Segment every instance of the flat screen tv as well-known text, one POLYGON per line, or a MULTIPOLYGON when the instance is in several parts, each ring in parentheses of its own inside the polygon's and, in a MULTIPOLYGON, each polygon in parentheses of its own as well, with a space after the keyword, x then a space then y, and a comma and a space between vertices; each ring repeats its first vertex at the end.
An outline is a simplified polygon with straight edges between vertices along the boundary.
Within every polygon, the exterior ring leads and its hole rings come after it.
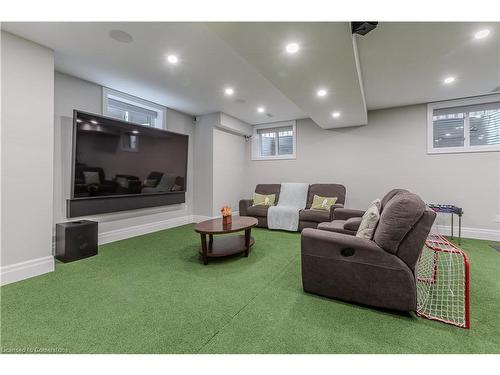
POLYGON ((73 150, 72 195, 68 205, 68 216, 71 217, 181 203, 185 201, 188 149, 188 136, 176 133, 75 110, 73 121, 73 150))

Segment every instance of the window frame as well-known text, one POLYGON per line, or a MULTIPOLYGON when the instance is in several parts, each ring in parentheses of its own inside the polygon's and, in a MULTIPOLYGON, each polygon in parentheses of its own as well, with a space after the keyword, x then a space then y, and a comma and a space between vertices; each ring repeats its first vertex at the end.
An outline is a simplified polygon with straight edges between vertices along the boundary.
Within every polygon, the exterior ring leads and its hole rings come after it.
POLYGON ((467 153, 476 152, 500 152, 500 145, 486 145, 470 146, 470 127, 469 114, 468 112, 464 114, 464 146, 452 147, 434 147, 434 131, 433 120, 434 110, 439 109, 465 106, 478 105, 500 101, 500 94, 493 94, 484 96, 429 103, 427 105, 427 154, 467 153))
POLYGON ((102 114, 107 117, 116 118, 116 117, 109 113, 107 109, 108 107, 108 102, 109 98, 129 104, 152 111, 157 113, 157 118, 154 126, 149 126, 141 124, 133 123, 142 126, 166 130, 166 124, 167 108, 158 104, 142 99, 138 97, 105 87, 102 87, 102 114))
MULTIPOLYGON (((262 124, 253 126, 252 147, 252 160, 258 161, 259 160, 289 160, 296 159, 296 141, 297 139, 296 122, 295 120, 291 121, 286 121, 271 123, 262 124), (292 150, 293 150, 292 154, 281 155, 263 156, 260 153, 261 148, 260 141, 260 137, 257 130, 268 129, 274 129, 282 127, 292 127, 292 150)), ((278 151, 278 143, 276 148, 278 151)))

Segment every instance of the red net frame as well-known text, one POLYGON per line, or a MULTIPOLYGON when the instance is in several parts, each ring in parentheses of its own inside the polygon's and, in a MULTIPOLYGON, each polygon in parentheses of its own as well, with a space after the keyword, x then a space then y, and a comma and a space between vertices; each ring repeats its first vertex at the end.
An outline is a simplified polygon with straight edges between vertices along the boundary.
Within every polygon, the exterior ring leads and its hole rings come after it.
POLYGON ((430 319, 468 329, 470 328, 470 268, 467 254, 439 234, 430 234, 426 240, 425 245, 417 263, 416 272, 417 296, 417 315, 430 319))

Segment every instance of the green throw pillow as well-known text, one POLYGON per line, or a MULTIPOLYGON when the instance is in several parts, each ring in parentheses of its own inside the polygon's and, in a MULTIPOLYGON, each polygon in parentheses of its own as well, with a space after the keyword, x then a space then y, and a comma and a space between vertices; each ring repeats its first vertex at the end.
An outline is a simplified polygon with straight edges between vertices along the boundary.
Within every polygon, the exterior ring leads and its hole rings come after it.
POLYGON ((255 206, 259 206, 261 205, 266 206, 270 206, 274 205, 275 199, 275 194, 265 195, 254 193, 253 205, 255 206))
POLYGON ((323 210, 330 210, 330 207, 335 204, 338 198, 336 197, 331 197, 333 198, 327 197, 323 197, 316 195, 314 195, 313 200, 313 202, 311 206, 312 209, 323 210))

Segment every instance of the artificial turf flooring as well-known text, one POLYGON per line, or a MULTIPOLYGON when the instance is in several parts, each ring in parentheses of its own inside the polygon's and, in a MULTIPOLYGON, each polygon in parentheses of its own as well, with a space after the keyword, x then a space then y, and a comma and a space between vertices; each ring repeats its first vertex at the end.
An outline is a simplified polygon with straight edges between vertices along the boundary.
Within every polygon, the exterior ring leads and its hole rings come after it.
POLYGON ((248 258, 236 257, 212 262, 207 266, 201 265, 198 255, 199 238, 191 224, 101 246, 98 256, 67 264, 57 263, 55 272, 1 287, 1 347, 3 352, 110 353, 500 353, 500 253, 490 247, 491 241, 463 240, 461 246, 470 256, 471 270, 472 328, 467 330, 424 319, 409 313, 395 313, 309 295, 302 291, 300 269, 300 235, 296 233, 275 232, 262 229, 252 230, 256 243, 248 258))

